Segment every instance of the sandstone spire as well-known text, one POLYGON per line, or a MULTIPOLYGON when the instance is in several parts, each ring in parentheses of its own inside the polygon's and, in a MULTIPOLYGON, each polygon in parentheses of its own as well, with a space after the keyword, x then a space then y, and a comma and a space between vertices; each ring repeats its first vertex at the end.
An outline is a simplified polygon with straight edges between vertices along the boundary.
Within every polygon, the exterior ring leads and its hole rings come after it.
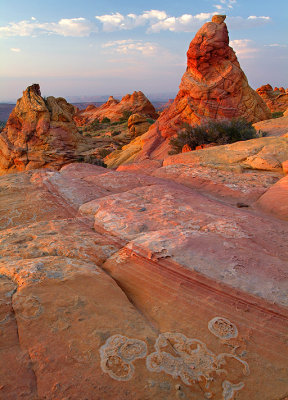
POLYGON ((227 27, 224 21, 226 16, 220 15, 214 15, 211 22, 205 23, 192 40, 187 53, 187 68, 182 78, 177 96, 172 104, 162 114, 156 122, 142 138, 142 149, 135 159, 141 159, 149 157, 162 159, 168 152, 170 138, 178 132, 184 124, 197 125, 212 120, 223 120, 235 118, 242 118, 248 121, 255 122, 271 118, 271 113, 263 100, 249 85, 246 77, 240 66, 235 53, 229 45, 229 39, 227 27))

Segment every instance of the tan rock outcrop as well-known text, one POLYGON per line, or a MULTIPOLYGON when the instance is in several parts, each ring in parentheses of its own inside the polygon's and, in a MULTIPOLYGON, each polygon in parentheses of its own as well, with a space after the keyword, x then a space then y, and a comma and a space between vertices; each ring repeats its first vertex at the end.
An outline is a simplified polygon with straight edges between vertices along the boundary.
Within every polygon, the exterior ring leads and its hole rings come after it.
POLYGON ((132 94, 128 94, 123 97, 120 102, 112 96, 109 97, 108 101, 99 107, 91 109, 91 108, 78 112, 74 117, 75 122, 79 126, 81 126, 94 121, 95 119, 99 119, 101 122, 105 117, 110 119, 113 122, 118 121, 124 116, 138 113, 154 119, 158 118, 158 115, 153 105, 144 94, 140 91, 136 92, 136 91, 132 94))
POLYGON ((129 117, 128 122, 128 128, 132 138, 134 138, 143 134, 148 131, 149 128, 151 124, 147 121, 147 117, 143 115, 137 114, 133 114, 129 117))
POLYGON ((268 136, 281 136, 288 137, 288 112, 286 116, 284 112, 284 116, 282 117, 270 119, 263 121, 258 122, 254 124, 253 125, 256 130, 259 131, 266 132, 264 133, 268 136))
POLYGON ((216 146, 208 148, 175 155, 168 157, 164 160, 163 165, 182 164, 205 166, 234 170, 249 169, 272 171, 282 171, 282 162, 286 161, 288 157, 288 138, 284 137, 265 137, 247 141, 243 141, 221 146, 216 146))
POLYGON ((75 111, 74 106, 68 103, 65 99, 61 98, 48 97, 46 100, 42 98, 39 85, 35 84, 27 88, 23 93, 23 97, 18 100, 16 106, 10 115, 4 130, 0 133, 0 174, 44 167, 52 167, 59 168, 66 163, 70 162, 76 158, 82 139, 73 120, 73 115, 75 111))
POLYGON ((170 138, 182 128, 184 123, 196 125, 212 120, 223 120, 235 118, 242 118, 248 121, 255 122, 271 118, 271 114, 266 104, 261 98, 249 85, 246 77, 240 66, 234 51, 229 45, 229 39, 226 25, 223 21, 225 16, 213 16, 213 21, 204 24, 190 44, 187 54, 187 69, 182 78, 178 94, 174 101, 169 108, 165 109, 157 121, 142 138, 142 148, 135 160, 139 160, 147 158, 162 159, 168 154, 170 138))
POLYGON ((274 90, 270 84, 267 84, 262 86, 256 90, 259 95, 260 95, 267 105, 272 113, 277 112, 283 112, 287 109, 288 105, 288 94, 283 87, 279 88, 275 87, 274 90))

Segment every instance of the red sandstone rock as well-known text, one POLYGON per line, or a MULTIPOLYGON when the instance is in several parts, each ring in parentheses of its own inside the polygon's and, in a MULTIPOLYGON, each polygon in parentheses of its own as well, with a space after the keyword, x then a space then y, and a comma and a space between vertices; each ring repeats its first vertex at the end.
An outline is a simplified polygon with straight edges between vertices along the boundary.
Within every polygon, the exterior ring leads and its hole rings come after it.
POLYGON ((182 149, 182 153, 188 152, 193 150, 191 148, 188 144, 185 144, 182 149))
POLYGON ((118 121, 123 117, 123 113, 130 113, 134 114, 138 113, 154 119, 158 119, 158 114, 157 114, 153 105, 144 94, 140 91, 136 92, 136 90, 132 95, 128 94, 124 96, 120 102, 112 97, 111 95, 106 103, 97 108, 91 109, 86 108, 86 110, 78 112, 74 117, 74 120, 78 126, 80 126, 92 122, 96 119, 102 121, 105 117, 110 119, 112 122, 118 121))
POLYGON ((288 105, 288 95, 283 87, 279 88, 275 87, 274 90, 270 84, 267 84, 262 86, 256 90, 257 92, 262 98, 265 102, 269 108, 271 112, 283 112, 287 109, 288 105))
POLYGON ((282 163, 282 168, 284 173, 287 174, 288 174, 288 160, 287 160, 283 162, 282 163))
POLYGON ((4 130, 0 133, 0 174, 33 169, 43 167, 53 167, 59 168, 63 165, 76 159, 82 140, 73 121, 74 107, 62 98, 55 98, 51 96, 45 100, 41 97, 40 86, 35 84, 27 88, 23 93, 23 97, 18 100, 16 106, 10 115, 4 130))
POLYGON ((140 160, 148 157, 154 159, 162 159, 169 153, 169 139, 177 133, 184 123, 195 125, 212 120, 222 120, 234 118, 243 118, 248 121, 255 122, 271 118, 271 113, 263 100, 249 85, 246 77, 240 66, 234 51, 229 45, 229 39, 226 25, 223 21, 223 16, 213 16, 214 22, 204 24, 190 44, 187 54, 187 69, 182 78, 178 94, 174 101, 169 108, 165 109, 157 121, 142 138, 142 148, 138 155, 134 155, 134 160, 140 160))

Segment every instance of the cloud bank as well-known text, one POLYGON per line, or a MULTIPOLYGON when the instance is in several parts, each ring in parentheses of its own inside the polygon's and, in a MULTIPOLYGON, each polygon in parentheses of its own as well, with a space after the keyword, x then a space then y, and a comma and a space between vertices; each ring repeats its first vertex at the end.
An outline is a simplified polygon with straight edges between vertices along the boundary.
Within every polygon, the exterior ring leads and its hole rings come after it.
MULTIPOLYGON (((199 13, 194 15, 190 14, 184 14, 180 16, 169 16, 164 10, 149 10, 137 15, 132 13, 125 15, 118 12, 114 13, 95 16, 93 21, 80 17, 67 19, 63 18, 56 22, 38 22, 34 16, 29 20, 25 20, 18 22, 11 22, 4 26, 0 26, 0 37, 23 36, 36 36, 45 34, 52 35, 52 34, 67 37, 86 37, 101 30, 104 32, 111 32, 121 30, 132 30, 141 27, 146 29, 146 33, 157 33, 161 31, 180 32, 194 32, 205 22, 209 21, 216 12, 199 13)), ((244 18, 240 17, 228 17, 227 22, 229 26, 235 29, 243 29, 250 28, 268 23, 272 20, 269 16, 251 16, 244 18)), ((236 0, 222 0, 221 3, 226 7, 232 7, 236 0)), ((216 6, 223 7, 220 3, 216 6)))

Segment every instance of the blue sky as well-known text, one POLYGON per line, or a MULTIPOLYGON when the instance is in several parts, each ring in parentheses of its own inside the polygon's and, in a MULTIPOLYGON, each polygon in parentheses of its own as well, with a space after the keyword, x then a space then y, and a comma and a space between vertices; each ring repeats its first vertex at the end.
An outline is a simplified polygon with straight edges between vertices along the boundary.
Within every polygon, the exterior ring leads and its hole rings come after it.
POLYGON ((173 1, 122 1, 119 6, 119 1, 62 0, 0 0, 0 49, 1 53, 0 76, 0 101, 11 101, 21 96, 22 91, 31 83, 40 83, 42 94, 67 97, 76 96, 89 96, 107 94, 122 95, 139 89, 147 93, 176 93, 186 65, 186 51, 197 30, 216 13, 226 13, 230 40, 230 44, 234 49, 252 87, 256 88, 269 82, 271 85, 288 87, 288 0, 261 1, 257 0, 193 0, 177 2, 173 1))

